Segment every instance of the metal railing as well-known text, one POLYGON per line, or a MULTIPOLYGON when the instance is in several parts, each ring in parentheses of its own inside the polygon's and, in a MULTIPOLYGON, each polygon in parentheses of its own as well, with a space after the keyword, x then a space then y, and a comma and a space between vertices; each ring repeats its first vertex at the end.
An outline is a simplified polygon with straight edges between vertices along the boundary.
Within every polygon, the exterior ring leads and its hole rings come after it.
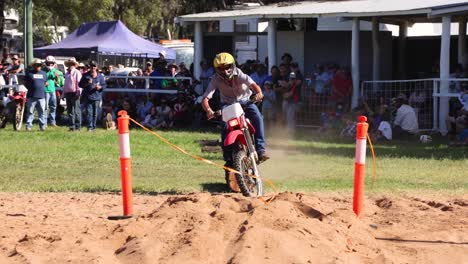
POLYGON ((114 76, 106 76, 107 87, 104 92, 115 92, 148 93, 172 94, 176 94, 181 87, 182 83, 186 82, 191 87, 193 82, 191 77, 185 77, 149 76, 114 76), (164 87, 156 88, 162 85, 156 83, 160 81, 165 81, 174 82, 175 79, 178 83, 169 88, 162 88, 164 87), (139 82, 135 80, 144 80, 144 82, 139 82))
POLYGON ((373 109, 379 109, 380 105, 385 105, 391 107, 393 98, 403 95, 407 98, 408 103, 415 111, 418 121, 418 126, 420 130, 432 130, 436 128, 436 120, 434 119, 437 115, 434 114, 435 105, 433 93, 434 93, 434 79, 419 79, 415 80, 395 80, 373 81, 366 81, 362 82, 360 93, 361 98, 366 101, 369 106, 373 109))
POLYGON ((433 78, 431 79, 395 80, 371 81, 364 81, 361 85, 360 96, 372 105, 378 105, 382 103, 389 103, 392 98, 395 98, 401 94, 404 94, 408 100, 409 105, 414 108, 418 118, 419 130, 431 130, 445 132, 446 128, 445 123, 450 105, 453 101, 453 99, 459 97, 460 93, 460 88, 468 84, 468 79, 441 79, 433 78), (445 82, 445 91, 441 91, 441 85, 445 82), (444 98, 449 100, 444 104, 444 98), (441 110, 444 113, 441 116, 441 110))

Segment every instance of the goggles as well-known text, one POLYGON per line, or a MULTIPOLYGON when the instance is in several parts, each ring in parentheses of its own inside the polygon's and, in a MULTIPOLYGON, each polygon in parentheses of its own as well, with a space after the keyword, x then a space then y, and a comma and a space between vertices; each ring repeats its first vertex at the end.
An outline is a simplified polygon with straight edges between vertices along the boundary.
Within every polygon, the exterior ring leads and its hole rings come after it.
POLYGON ((218 69, 221 70, 227 70, 232 68, 232 64, 224 64, 226 65, 222 65, 218 66, 218 69))

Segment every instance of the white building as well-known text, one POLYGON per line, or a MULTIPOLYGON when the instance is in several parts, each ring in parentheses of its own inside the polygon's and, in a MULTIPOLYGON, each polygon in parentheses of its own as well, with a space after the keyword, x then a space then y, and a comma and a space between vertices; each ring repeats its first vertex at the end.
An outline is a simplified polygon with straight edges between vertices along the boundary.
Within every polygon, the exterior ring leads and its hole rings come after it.
MULTIPOLYGON (((440 94, 447 94, 449 89, 450 57, 450 45, 451 33, 457 29, 451 27, 453 21, 459 24, 457 62, 467 65, 466 28, 468 13, 468 2, 460 0, 394 0, 390 1, 372 0, 350 0, 348 1, 310 1, 274 4, 265 6, 249 7, 234 10, 186 15, 178 18, 181 23, 193 23, 195 27, 195 76, 200 72, 199 63, 203 57, 203 22, 249 20, 255 19, 260 22, 268 22, 267 33, 267 52, 270 66, 279 64, 281 55, 288 51, 302 67, 304 72, 308 72, 314 64, 327 60, 351 66, 353 85, 352 107, 357 105, 361 80, 392 79, 392 68, 398 68, 400 78, 405 78, 407 62, 406 49, 409 29, 417 23, 441 23, 440 52, 433 52, 422 56, 436 56, 439 62, 440 82, 440 94), (315 19, 318 23, 309 30, 307 26, 298 30, 281 31, 278 24, 281 20, 301 20, 306 22, 315 19), (343 22, 343 25, 339 25, 340 31, 321 31, 321 22, 322 18, 343 22), (397 45, 392 45, 394 32, 382 30, 382 24, 390 24, 398 26, 398 34, 397 45), (393 46, 397 46, 398 54, 393 55, 393 46), (371 31, 366 31, 366 24, 371 25, 371 31)), ((439 130, 443 133, 447 131, 444 121, 448 113, 448 97, 441 97, 438 108, 439 130)), ((258 47, 258 54, 263 53, 258 47)), ((330 28, 330 22, 326 23, 330 28)))

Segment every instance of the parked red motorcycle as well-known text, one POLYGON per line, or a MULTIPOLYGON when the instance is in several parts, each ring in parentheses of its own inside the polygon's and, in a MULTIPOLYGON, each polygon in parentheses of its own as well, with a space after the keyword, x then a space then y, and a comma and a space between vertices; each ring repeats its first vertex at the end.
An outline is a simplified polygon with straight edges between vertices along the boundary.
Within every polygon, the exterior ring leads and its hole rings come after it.
POLYGON ((239 174, 226 173, 226 180, 231 190, 235 191, 240 190, 244 196, 263 196, 263 185, 259 170, 257 166, 259 162, 257 153, 255 149, 254 140, 254 136, 255 130, 253 126, 245 116, 242 106, 238 103, 235 103, 223 108, 221 114, 219 110, 215 115, 222 115, 223 121, 227 123, 228 133, 223 143, 225 148, 232 149, 232 168, 240 172, 239 174))
POLYGON ((24 112, 26 105, 27 88, 23 85, 10 85, 8 86, 3 86, 1 90, 2 96, 2 100, 0 103, 0 128, 5 128, 7 122, 11 121, 15 130, 20 130, 22 126, 24 112))

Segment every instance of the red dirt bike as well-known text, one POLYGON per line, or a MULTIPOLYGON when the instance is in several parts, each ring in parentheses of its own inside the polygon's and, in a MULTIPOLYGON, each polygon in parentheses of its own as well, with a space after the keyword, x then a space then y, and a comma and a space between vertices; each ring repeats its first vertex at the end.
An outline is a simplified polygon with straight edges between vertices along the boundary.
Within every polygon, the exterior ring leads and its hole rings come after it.
POLYGON ((26 102, 27 91, 28 91, 24 85, 12 86, 3 86, 1 90, 2 96, 2 100, 0 103, 0 128, 5 128, 7 121, 11 121, 15 130, 17 131, 21 129, 23 120, 24 113, 26 102))
POLYGON ((226 180, 230 189, 236 192, 241 192, 245 196, 263 196, 263 185, 258 166, 259 162, 257 153, 254 144, 254 136, 255 130, 253 126, 245 116, 242 106, 238 102, 225 107, 222 111, 215 112, 215 116, 222 116, 222 120, 227 123, 227 135, 223 143, 224 145, 224 149, 229 148, 232 152, 232 164, 228 164, 234 169, 240 172, 240 174, 226 171, 226 180), (254 175, 254 178, 248 175, 254 175))

